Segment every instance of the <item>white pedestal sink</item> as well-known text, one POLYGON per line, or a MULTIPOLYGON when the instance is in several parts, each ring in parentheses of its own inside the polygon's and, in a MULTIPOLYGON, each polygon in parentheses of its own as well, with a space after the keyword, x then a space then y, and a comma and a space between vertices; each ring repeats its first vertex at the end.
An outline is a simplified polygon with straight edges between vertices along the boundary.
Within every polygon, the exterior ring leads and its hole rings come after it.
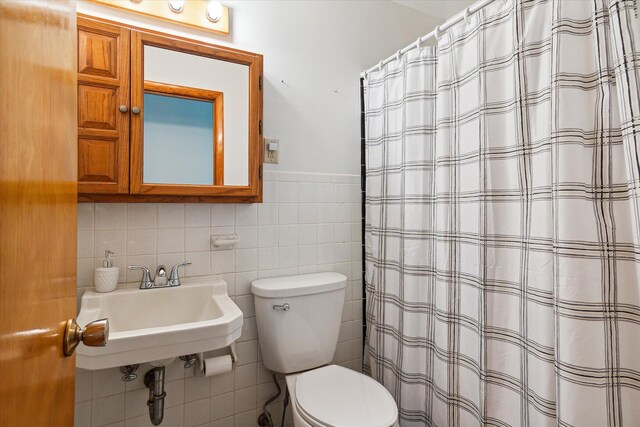
POLYGON ((240 337, 243 320, 242 312, 227 294, 227 285, 222 278, 215 276, 183 279, 181 286, 153 289, 123 288, 109 293, 85 292, 81 301, 81 309, 76 321, 82 327, 94 319, 109 318, 110 330, 108 342, 105 347, 88 347, 81 344, 77 349, 76 365, 80 368, 95 370, 141 363, 214 350, 228 346, 240 337))

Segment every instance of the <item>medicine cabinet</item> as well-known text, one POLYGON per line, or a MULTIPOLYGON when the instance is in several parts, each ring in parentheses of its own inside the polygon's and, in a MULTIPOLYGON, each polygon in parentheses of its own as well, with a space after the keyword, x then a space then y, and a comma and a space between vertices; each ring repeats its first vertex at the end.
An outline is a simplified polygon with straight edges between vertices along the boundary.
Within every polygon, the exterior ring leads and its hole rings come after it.
POLYGON ((78 183, 79 201, 130 202, 164 201, 189 202, 205 201, 260 202, 262 194, 262 55, 196 41, 81 15, 78 19, 78 183))

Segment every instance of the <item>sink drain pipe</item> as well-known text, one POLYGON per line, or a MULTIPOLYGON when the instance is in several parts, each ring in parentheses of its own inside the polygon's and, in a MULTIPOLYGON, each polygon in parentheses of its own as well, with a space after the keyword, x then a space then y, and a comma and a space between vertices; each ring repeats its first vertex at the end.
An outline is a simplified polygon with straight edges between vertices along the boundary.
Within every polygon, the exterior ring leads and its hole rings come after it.
POLYGON ((164 406, 166 394, 164 387, 164 381, 165 369, 164 365, 159 367, 155 367, 146 373, 144 379, 144 383, 149 389, 149 398, 147 402, 149 409, 149 415, 151 422, 154 426, 162 424, 164 413, 164 406))

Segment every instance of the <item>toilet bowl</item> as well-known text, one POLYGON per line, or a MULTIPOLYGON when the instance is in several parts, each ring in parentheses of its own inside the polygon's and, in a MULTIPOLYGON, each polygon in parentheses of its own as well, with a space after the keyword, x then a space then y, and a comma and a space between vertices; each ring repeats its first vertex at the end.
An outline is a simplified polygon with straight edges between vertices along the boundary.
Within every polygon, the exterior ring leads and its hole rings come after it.
POLYGON ((383 386, 371 378, 358 372, 331 364, 336 349, 345 297, 346 276, 331 272, 254 280, 251 287, 255 304, 259 343, 265 367, 273 372, 285 373, 295 427, 393 427, 398 425, 398 412, 393 397, 383 386))
POLYGON ((299 374, 291 374, 286 377, 287 386, 290 396, 290 402, 295 427, 323 427, 328 426, 335 427, 339 426, 360 427, 399 427, 397 408, 392 396, 384 387, 371 378, 355 371, 335 365, 329 365, 299 374))

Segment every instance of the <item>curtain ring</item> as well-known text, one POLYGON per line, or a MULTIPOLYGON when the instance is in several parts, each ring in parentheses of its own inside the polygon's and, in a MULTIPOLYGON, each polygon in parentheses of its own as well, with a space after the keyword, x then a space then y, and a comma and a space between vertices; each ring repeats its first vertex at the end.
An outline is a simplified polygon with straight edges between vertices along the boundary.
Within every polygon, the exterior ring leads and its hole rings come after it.
POLYGON ((469 7, 465 9, 464 14, 464 19, 467 25, 471 24, 470 23, 470 19, 471 13, 470 7, 469 7))
POLYGON ((442 35, 441 27, 439 24, 435 29, 435 38, 439 40, 440 39, 442 35))
POLYGON ((421 38, 418 38, 415 43, 416 43, 416 49, 419 50, 420 50, 421 38))
POLYGON ((381 60, 378 64, 378 71, 382 71, 383 61, 381 60))
POLYGON ((401 49, 399 49, 396 53, 396 59, 399 63, 400 62, 401 56, 401 49))

